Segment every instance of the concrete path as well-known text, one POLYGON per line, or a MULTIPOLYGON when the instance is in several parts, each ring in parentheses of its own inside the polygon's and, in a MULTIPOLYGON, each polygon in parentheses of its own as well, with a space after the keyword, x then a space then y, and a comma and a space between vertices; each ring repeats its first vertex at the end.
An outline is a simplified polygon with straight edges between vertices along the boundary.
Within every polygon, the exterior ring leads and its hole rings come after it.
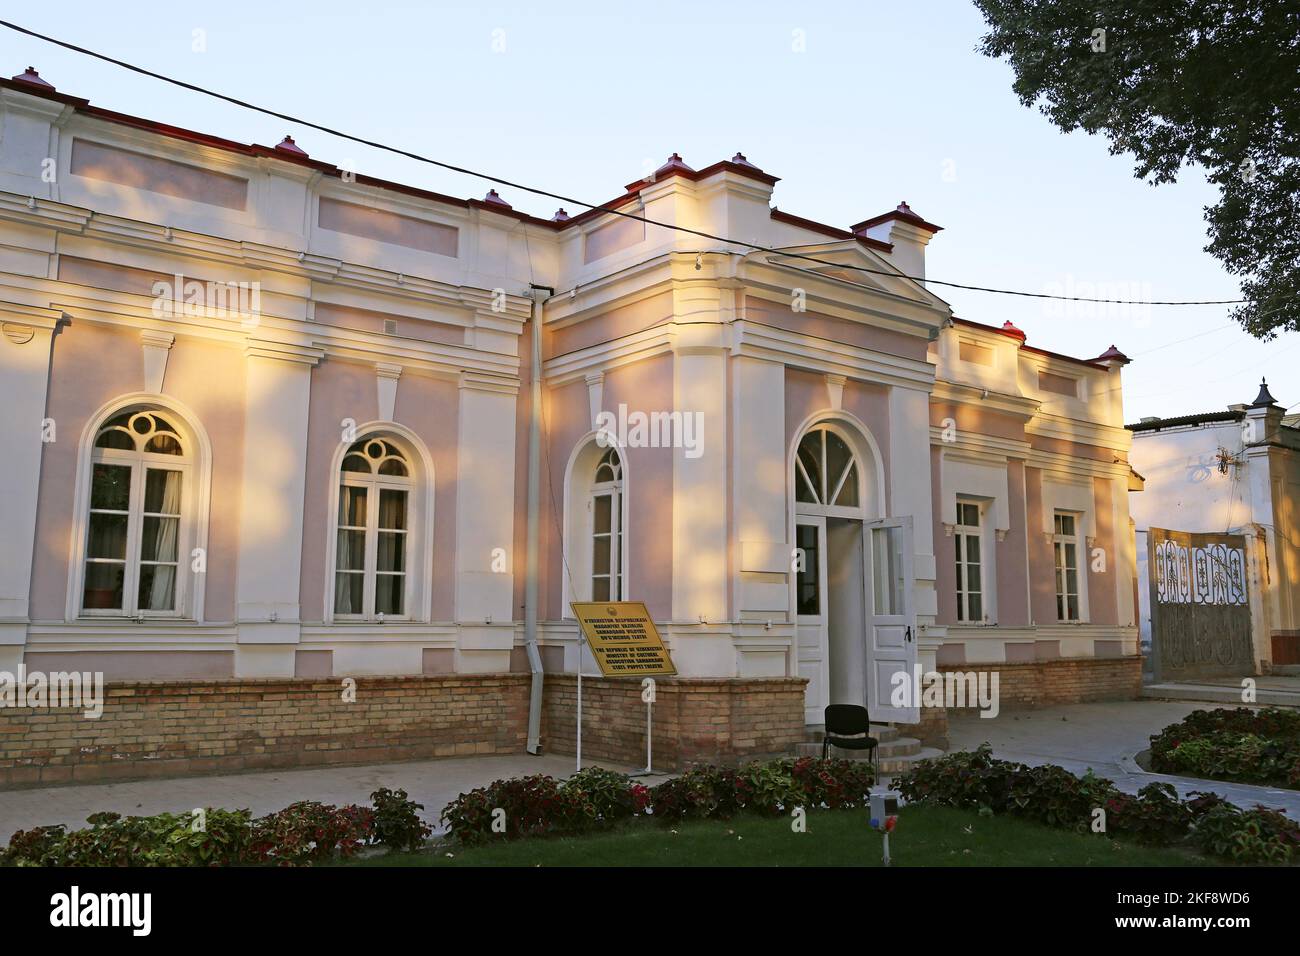
MULTIPOLYGON (((1227 704, 1240 704, 1242 697, 1242 679, 1223 678, 1146 684, 1142 693, 1144 698, 1227 704)), ((1292 674, 1275 674, 1252 678, 1255 682, 1256 698, 1255 702, 1261 705, 1300 707, 1300 677, 1292 674)))
MULTIPOLYGON (((424 804, 423 817, 436 828, 439 812, 458 795, 498 779, 543 773, 560 779, 575 772, 574 757, 562 755, 515 755, 453 758, 374 765, 263 772, 0 791, 0 846, 7 842, 14 831, 40 825, 66 823, 70 829, 84 827, 87 814, 110 810, 125 815, 150 815, 162 812, 183 812, 199 807, 251 810, 256 817, 305 799, 336 805, 369 804, 369 794, 382 786, 405 789, 412 800, 424 804)), ((614 769, 632 773, 635 768, 599 763, 614 769)), ((663 777, 645 780, 650 785, 663 777)))
POLYGON ((976 716, 955 718, 950 721, 951 751, 973 749, 986 740, 992 745, 995 756, 1034 765, 1054 763, 1080 775, 1090 768, 1099 775, 1112 779, 1121 790, 1133 793, 1154 781, 1170 782, 1184 796, 1192 790, 1217 793, 1241 807, 1252 807, 1258 803, 1286 811, 1293 819, 1300 819, 1300 792, 1150 773, 1141 769, 1132 757, 1149 746, 1149 737, 1197 709, 1208 709, 1218 705, 1190 702, 1142 700, 1134 701, 1069 705, 1024 712, 1004 713, 991 720, 976 716))

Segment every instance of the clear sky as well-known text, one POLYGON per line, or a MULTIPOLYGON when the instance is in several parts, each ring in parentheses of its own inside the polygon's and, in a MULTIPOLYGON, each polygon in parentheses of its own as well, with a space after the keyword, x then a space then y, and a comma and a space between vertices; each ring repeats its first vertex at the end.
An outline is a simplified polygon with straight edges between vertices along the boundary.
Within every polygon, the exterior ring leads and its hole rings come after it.
MULTIPOLYGON (((785 211, 844 227, 907 201, 917 213, 946 228, 929 245, 929 277, 996 287, 1145 299, 1232 299, 1237 283, 1206 252, 1203 213, 1216 195, 1196 170, 1185 171, 1179 184, 1154 188, 1133 178, 1131 157, 1111 156, 1102 138, 1064 134, 1014 98, 1010 68, 975 52, 984 22, 970 2, 702 2, 392 3, 336 2, 106 3, 101 0, 66 0, 5 13, 21 25, 287 113, 590 202, 605 202, 676 150, 696 169, 739 152, 781 179, 773 201, 785 211)), ((1011 319, 1036 346, 1082 357, 1096 356, 1113 343, 1135 360, 1125 373, 1125 417, 1186 414, 1253 400, 1263 375, 1282 405, 1300 404, 1300 333, 1261 343, 1228 323, 1228 306, 1169 308, 1052 303, 935 287, 960 316, 993 325, 1011 319)), ((108 108, 243 141, 274 145, 288 132, 314 157, 369 174, 460 196, 481 198, 490 184, 289 125, 0 29, 0 66, 8 76, 31 64, 61 90, 108 108)), ((501 189, 516 208, 549 218, 557 203, 501 189)))

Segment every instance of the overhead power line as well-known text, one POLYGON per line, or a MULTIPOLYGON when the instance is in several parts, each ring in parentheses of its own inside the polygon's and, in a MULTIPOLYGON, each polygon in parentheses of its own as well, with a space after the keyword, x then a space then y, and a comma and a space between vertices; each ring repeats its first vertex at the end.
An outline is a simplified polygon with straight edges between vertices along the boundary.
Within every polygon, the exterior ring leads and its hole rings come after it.
POLYGON ((172 85, 339 138, 510 188, 592 210, 613 215, 731 245, 867 274, 907 279, 926 286, 934 285, 963 290, 1032 298, 1108 304, 1158 306, 1197 306, 1242 304, 1248 300, 1138 300, 1062 295, 982 286, 910 275, 897 271, 845 264, 809 255, 766 246, 660 221, 600 204, 595 204, 440 160, 412 151, 355 135, 244 100, 195 84, 175 78, 21 26, 1 19, 0 25, 13 31, 172 85))

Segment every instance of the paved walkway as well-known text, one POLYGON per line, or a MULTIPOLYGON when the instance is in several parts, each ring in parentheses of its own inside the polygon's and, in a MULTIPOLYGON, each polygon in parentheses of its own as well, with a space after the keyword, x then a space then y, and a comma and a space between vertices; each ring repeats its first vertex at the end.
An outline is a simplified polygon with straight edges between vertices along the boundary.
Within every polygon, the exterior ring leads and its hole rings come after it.
MULTIPOLYGON (((43 824, 64 823, 71 827, 84 826, 87 815, 105 810, 138 815, 185 811, 201 806, 250 809, 258 816, 306 799, 336 804, 369 803, 369 793, 382 786, 404 789, 425 807, 424 816, 433 824, 442 808, 461 793, 499 779, 541 772, 561 779, 574 771, 574 758, 561 755, 453 758, 363 766, 264 772, 20 790, 0 791, 0 842, 6 842, 13 831, 43 824)), ((989 740, 997 756, 1033 764, 1056 763, 1078 774, 1090 768, 1130 793, 1155 780, 1169 780, 1183 795, 1192 790, 1213 791, 1242 806, 1264 805, 1286 809, 1291 816, 1300 820, 1300 793, 1269 788, 1170 777, 1144 772, 1131 758, 1149 745, 1149 737, 1203 704, 1147 700, 1074 705, 1020 713, 1005 713, 992 720, 972 716, 952 719, 952 749, 969 749, 989 740)))
MULTIPOLYGON (((256 817, 305 799, 336 805, 369 804, 369 794, 382 786, 405 789, 413 800, 424 805, 423 817, 436 827, 439 812, 458 795, 498 779, 542 773, 561 778, 574 772, 576 765, 572 755, 513 755, 453 758, 361 766, 306 769, 149 780, 118 783, 0 791, 0 845, 6 843, 15 830, 64 822, 71 828, 84 828, 87 815, 100 811, 113 811, 125 815, 150 815, 163 812, 184 812, 201 806, 251 810, 256 817)), ((600 763, 630 773, 633 768, 600 763)))
POLYGON ((1286 810, 1291 817, 1300 820, 1300 792, 1270 788, 1147 773, 1132 758, 1149 747, 1149 737, 1193 711, 1222 705, 1187 702, 1144 700, 1060 706, 1025 712, 1003 713, 991 720, 973 716, 952 719, 950 724, 951 750, 971 749, 988 740, 996 756, 1035 765, 1055 763, 1079 775, 1091 768, 1099 775, 1112 779, 1121 790, 1134 793, 1149 782, 1171 782, 1182 796, 1193 790, 1217 793, 1239 806, 1250 807, 1257 803, 1286 810))

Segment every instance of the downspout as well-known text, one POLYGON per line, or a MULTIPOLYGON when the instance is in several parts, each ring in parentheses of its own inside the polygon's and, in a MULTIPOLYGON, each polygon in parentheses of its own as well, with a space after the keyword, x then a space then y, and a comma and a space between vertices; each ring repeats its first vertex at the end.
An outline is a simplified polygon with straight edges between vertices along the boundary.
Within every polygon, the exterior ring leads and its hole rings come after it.
POLYGON ((531 675, 526 752, 535 755, 541 754, 540 733, 544 677, 538 639, 538 597, 540 512, 542 384, 541 333, 543 306, 545 299, 555 295, 552 288, 529 283, 533 302, 531 320, 530 413, 527 473, 527 515, 525 569, 525 644, 531 675))

